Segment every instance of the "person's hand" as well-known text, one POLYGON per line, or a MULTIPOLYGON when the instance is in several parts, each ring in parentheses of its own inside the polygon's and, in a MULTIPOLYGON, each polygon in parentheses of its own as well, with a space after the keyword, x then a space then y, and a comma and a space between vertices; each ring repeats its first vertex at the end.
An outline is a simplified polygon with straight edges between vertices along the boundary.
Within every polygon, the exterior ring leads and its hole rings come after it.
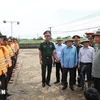
POLYGON ((55 62, 54 58, 53 60, 52 58, 52 64, 56 63, 55 62))
POLYGON ((2 82, 0 80, 0 88, 2 86, 2 82))
POLYGON ((43 63, 41 59, 40 64, 41 66, 43 63))
POLYGON ((78 64, 78 69, 80 69, 80 64, 78 64))
POLYGON ((56 62, 60 62, 60 59, 58 58, 56 58, 56 62))

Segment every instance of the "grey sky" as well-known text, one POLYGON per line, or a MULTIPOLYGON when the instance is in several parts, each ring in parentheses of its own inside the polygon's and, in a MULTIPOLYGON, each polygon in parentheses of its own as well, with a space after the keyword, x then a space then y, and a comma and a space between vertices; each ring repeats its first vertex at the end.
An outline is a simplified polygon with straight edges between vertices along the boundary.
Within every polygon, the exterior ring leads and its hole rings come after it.
MULTIPOLYGON (((19 37, 24 38, 32 38, 37 37, 37 32, 39 36, 47 29, 49 28, 47 27, 53 26, 70 21, 82 17, 100 10, 100 8, 99 4, 100 0, 0 0, 0 30, 2 33, 7 35, 10 36, 10 24, 8 23, 4 24, 3 21, 4 20, 10 21, 8 20, 16 21, 20 21, 20 25, 13 24, 13 32, 15 37, 21 36, 19 37)), ((71 25, 63 25, 61 26, 59 28, 59 26, 52 28, 52 31, 53 37, 56 37, 61 35, 64 36, 76 34, 79 34, 79 32, 75 33, 64 33, 56 32, 54 31, 58 31, 78 29, 84 28, 86 25, 84 26, 73 28, 74 27, 67 28, 71 25)), ((98 24, 99 26, 99 21, 98 23, 93 23, 93 25, 90 24, 86 27, 90 26, 91 28, 94 24, 96 25, 98 24)), ((83 35, 84 32, 80 32, 80 35, 83 35)), ((77 24, 81 23, 84 23, 84 21, 82 22, 82 21, 77 24)), ((75 23, 70 24, 73 26, 75 23)))

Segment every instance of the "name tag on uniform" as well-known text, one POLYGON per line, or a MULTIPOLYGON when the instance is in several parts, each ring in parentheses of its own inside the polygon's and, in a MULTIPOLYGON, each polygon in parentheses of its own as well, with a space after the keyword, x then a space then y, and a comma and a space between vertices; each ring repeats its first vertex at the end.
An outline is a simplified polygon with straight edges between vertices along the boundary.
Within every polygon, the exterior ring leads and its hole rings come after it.
POLYGON ((47 45, 42 46, 45 48, 46 46, 47 45))
POLYGON ((50 45, 50 48, 52 48, 52 45, 50 45))

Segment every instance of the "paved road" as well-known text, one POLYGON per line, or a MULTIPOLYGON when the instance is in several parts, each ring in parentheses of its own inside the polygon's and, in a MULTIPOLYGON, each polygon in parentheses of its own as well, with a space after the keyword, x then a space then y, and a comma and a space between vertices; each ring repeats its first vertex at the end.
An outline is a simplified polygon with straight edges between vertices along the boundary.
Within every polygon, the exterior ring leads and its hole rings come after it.
POLYGON ((53 84, 53 83, 55 80, 55 67, 53 67, 51 81, 52 87, 49 87, 47 86, 44 88, 41 87, 41 66, 39 64, 38 54, 38 50, 36 49, 21 49, 20 52, 18 59, 18 68, 15 73, 15 77, 14 84, 10 85, 9 86, 9 92, 13 93, 11 94, 13 95, 9 98, 12 100, 85 100, 83 96, 83 93, 79 91, 81 90, 75 86, 75 91, 73 92, 68 88, 64 91, 61 90, 62 87, 60 83, 56 85, 53 84))

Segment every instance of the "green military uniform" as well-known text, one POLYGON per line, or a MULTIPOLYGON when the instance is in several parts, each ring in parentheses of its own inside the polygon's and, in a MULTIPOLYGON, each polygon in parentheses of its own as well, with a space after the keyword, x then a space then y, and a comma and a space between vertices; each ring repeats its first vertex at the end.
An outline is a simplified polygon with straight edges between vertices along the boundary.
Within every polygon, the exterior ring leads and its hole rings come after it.
POLYGON ((52 69, 52 60, 53 52, 55 49, 55 47, 53 43, 52 42, 46 43, 48 42, 43 42, 42 44, 41 42, 39 49, 42 53, 42 63, 43 61, 42 68, 42 83, 49 83, 50 82, 50 78, 52 69), (46 67, 47 69, 47 79, 46 76, 46 67))

